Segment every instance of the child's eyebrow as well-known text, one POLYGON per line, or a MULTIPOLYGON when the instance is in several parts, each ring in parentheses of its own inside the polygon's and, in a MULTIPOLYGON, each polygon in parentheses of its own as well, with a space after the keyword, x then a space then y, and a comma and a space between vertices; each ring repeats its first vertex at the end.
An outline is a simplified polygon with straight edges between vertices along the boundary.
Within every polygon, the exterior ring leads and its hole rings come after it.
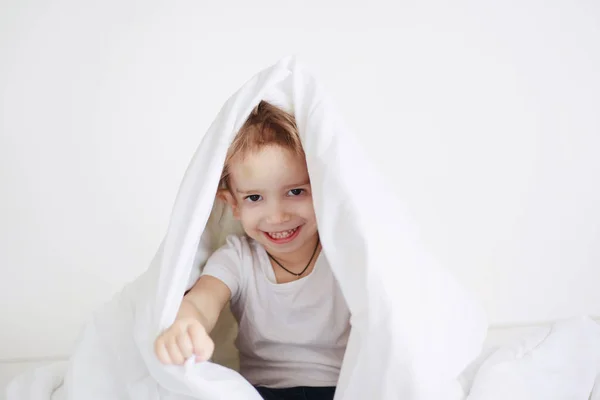
POLYGON ((261 192, 261 190, 244 190, 236 189, 236 192, 240 194, 248 194, 261 192))
POLYGON ((293 185, 289 185, 285 187, 287 188, 293 188, 303 186, 309 185, 311 181, 307 180, 300 183, 295 184, 293 185))
MULTIPOLYGON (((259 189, 253 190, 243 190, 236 188, 236 192, 240 194, 247 194, 260 193, 264 191, 259 189)), ((306 180, 301 183, 299 183, 291 185, 287 185, 284 189, 289 189, 308 185, 310 184, 310 180, 306 180)))

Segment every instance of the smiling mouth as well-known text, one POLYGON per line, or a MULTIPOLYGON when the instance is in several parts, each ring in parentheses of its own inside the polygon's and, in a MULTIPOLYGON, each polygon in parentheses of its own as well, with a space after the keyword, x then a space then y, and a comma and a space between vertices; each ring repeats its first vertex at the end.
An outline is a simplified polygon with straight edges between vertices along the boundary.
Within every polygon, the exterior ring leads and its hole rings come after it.
POLYGON ((271 238, 276 239, 284 239, 289 237, 293 235, 298 229, 298 227, 292 229, 284 231, 274 232, 266 232, 271 238))
POLYGON ((302 226, 299 226, 292 229, 283 231, 268 232, 264 232, 265 236, 273 242, 278 243, 285 243, 290 241, 294 239, 298 234, 302 226))

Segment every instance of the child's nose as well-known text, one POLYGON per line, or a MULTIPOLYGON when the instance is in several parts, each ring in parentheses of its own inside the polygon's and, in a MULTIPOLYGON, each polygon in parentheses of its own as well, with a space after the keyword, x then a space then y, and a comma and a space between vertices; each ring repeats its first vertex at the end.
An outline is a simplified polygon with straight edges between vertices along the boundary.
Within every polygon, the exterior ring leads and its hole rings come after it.
POLYGON ((281 224, 289 221, 290 219, 289 215, 285 213, 281 212, 280 213, 272 214, 268 217, 268 223, 274 225, 281 224))
POLYGON ((278 205, 276 205, 271 209, 269 214, 267 218, 267 223, 275 225, 287 222, 291 219, 290 215, 287 213, 285 209, 278 205))

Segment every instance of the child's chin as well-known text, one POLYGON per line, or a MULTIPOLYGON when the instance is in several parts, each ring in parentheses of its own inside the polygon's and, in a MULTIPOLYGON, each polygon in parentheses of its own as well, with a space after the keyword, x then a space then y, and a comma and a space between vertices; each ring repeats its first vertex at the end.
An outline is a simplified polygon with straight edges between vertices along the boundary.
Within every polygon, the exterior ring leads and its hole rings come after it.
POLYGON ((281 252, 287 252, 292 251, 297 247, 297 243, 294 241, 286 243, 280 244, 274 243, 268 240, 269 239, 264 239, 260 242, 266 247, 281 252))
POLYGON ((299 241, 294 240, 294 241, 283 244, 278 244, 270 242, 268 239, 262 239, 261 243, 267 250, 278 253, 282 254, 289 253, 293 252, 299 248, 299 241))

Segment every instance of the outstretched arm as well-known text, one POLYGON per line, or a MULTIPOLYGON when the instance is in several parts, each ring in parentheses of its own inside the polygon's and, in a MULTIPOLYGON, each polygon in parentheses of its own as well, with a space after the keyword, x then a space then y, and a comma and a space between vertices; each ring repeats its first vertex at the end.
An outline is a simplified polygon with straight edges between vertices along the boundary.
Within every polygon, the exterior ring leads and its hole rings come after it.
POLYGON ((214 343, 209 336, 217 321, 222 310, 231 297, 231 291, 220 279, 204 274, 195 284, 183 299, 175 321, 169 328, 158 337, 155 343, 155 351, 160 361, 166 364, 183 364, 185 360, 195 354, 197 361, 206 361, 212 356, 214 349, 214 343))

